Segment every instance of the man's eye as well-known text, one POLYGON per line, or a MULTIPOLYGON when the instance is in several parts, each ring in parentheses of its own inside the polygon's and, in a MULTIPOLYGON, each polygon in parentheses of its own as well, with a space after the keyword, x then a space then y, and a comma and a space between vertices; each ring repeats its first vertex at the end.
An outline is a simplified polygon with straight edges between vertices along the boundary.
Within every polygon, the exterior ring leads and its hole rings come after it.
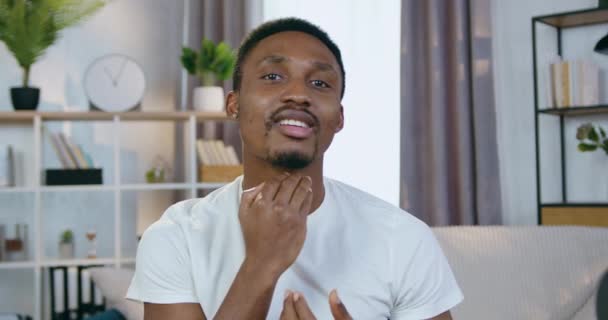
POLYGON ((314 86, 322 88, 330 88, 329 84, 321 80, 313 80, 312 83, 314 86))
POLYGON ((262 75, 262 79, 267 80, 272 80, 270 81, 278 80, 282 77, 281 76, 277 74, 271 73, 272 74, 267 74, 263 76, 262 75))

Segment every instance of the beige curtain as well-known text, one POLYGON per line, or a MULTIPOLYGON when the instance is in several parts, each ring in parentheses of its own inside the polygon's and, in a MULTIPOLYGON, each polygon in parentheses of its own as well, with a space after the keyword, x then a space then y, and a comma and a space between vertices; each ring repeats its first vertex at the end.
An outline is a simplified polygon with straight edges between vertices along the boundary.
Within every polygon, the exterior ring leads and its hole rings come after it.
POLYGON ((493 92, 490 0, 404 0, 402 4, 401 97, 402 105, 401 128, 401 206, 431 225, 501 224, 501 207, 494 96, 493 92))

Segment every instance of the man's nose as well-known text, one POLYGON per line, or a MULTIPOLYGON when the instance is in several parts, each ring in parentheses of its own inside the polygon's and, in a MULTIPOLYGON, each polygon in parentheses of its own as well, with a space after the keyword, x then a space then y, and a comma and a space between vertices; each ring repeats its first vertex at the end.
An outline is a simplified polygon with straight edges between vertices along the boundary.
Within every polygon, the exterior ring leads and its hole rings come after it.
POLYGON ((311 105, 311 101, 309 93, 310 87, 309 89, 305 81, 300 80, 296 81, 294 80, 289 83, 285 89, 281 98, 282 103, 291 103, 295 104, 299 106, 303 106, 307 107, 311 105))

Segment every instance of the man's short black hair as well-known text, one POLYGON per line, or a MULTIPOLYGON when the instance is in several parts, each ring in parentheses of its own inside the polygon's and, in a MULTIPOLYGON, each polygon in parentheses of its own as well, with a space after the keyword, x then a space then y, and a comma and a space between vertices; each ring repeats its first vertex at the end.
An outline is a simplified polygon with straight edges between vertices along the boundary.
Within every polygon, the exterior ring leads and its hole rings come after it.
POLYGON ((341 56, 340 50, 336 44, 331 40, 328 34, 317 26, 305 20, 297 18, 283 18, 266 22, 250 32, 244 39, 240 46, 238 51, 236 64, 233 73, 233 90, 237 91, 240 89, 242 77, 242 65, 245 59, 252 49, 262 40, 277 33, 289 31, 296 31, 308 34, 316 38, 326 45, 335 57, 339 65, 342 78, 342 82, 341 97, 343 97, 345 88, 345 72, 341 56))

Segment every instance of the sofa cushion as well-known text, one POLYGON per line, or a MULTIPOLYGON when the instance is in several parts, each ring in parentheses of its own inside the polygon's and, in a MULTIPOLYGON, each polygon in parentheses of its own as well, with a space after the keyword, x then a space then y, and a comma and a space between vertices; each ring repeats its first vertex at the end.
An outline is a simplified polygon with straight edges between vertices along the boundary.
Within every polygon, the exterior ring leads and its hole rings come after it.
POLYGON ((592 300, 600 277, 608 267, 608 228, 531 226, 521 227, 498 226, 494 227, 442 227, 433 229, 449 261, 465 297, 464 301, 451 312, 455 319, 569 319, 590 314, 594 304, 592 300))
POLYGON ((127 320, 143 320, 143 304, 139 302, 128 300, 125 297, 132 278, 134 273, 134 269, 124 269, 109 267, 96 267, 88 269, 95 284, 100 290, 107 301, 108 308, 114 308, 120 312, 127 320))

